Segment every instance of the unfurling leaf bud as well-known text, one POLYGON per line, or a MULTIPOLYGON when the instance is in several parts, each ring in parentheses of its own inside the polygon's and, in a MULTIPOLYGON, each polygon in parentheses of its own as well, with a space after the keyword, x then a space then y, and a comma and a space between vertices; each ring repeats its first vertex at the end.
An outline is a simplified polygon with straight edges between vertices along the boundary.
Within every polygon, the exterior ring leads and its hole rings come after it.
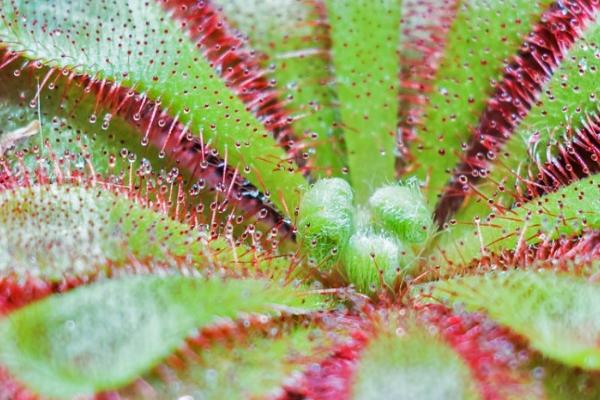
POLYGON ((403 185, 391 185, 380 188, 370 197, 369 202, 374 223, 376 225, 388 232, 395 234, 399 240, 404 242, 419 243, 425 242, 428 238, 432 229, 433 222, 432 217, 418 186, 417 182, 412 180, 403 185))
POLYGON ((397 276, 408 268, 411 258, 400 242, 395 238, 368 232, 359 232, 352 235, 344 251, 344 273, 348 281, 354 284, 358 290, 367 293, 373 293, 383 285, 392 285, 397 276))
POLYGON ((331 266, 338 258, 341 251, 351 234, 353 227, 353 196, 351 187, 345 180, 337 178, 318 180, 308 191, 301 200, 298 224, 298 233, 304 247, 310 256, 323 266, 331 266))

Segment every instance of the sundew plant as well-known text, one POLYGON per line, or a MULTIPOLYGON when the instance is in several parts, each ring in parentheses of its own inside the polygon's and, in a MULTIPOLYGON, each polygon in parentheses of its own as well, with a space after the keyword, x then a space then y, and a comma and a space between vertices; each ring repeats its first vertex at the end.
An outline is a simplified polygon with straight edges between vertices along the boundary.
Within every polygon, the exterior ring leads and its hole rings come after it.
POLYGON ((0 399, 276 399, 280 400, 395 399, 417 400, 600 399, 600 0, 0 0, 0 399))

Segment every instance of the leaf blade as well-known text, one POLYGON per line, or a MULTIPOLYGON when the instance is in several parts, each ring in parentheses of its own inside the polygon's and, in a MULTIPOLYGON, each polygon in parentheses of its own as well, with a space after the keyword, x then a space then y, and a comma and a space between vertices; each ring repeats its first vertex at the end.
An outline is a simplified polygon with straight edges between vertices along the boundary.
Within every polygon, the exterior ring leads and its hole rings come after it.
POLYGON ((340 105, 340 114, 344 132, 351 180, 359 202, 365 202, 372 190, 394 179, 395 175, 395 139, 398 115, 399 75, 399 58, 396 52, 400 36, 400 3, 390 0, 364 1, 339 1, 327 0, 326 3, 331 29, 333 65, 336 77, 336 88, 340 105))
POLYGON ((112 82, 131 89, 155 102, 182 123, 189 126, 189 131, 218 150, 221 156, 228 159, 229 165, 248 171, 248 177, 262 189, 278 188, 272 199, 281 210, 293 210, 298 201, 299 189, 305 182, 303 176, 265 128, 247 109, 246 105, 230 90, 177 25, 156 3, 139 0, 129 0, 122 6, 122 12, 114 12, 102 3, 91 2, 79 4, 42 1, 33 4, 22 1, 3 5, 0 12, 4 17, 0 22, 0 44, 21 53, 31 61, 38 61, 52 68, 90 77, 96 82, 112 82), (98 32, 96 35, 88 34, 88 30, 98 32))
MULTIPOLYGON (((274 303, 290 306, 301 306, 304 302, 295 291, 266 285, 258 280, 230 281, 206 280, 174 276, 145 276, 122 278, 85 287, 35 303, 12 314, 0 326, 0 358, 10 371, 34 390, 53 396, 68 397, 117 388, 131 381, 170 354, 195 329, 211 322, 217 317, 234 317, 241 312, 268 312, 274 303)), ((318 302, 309 297, 305 303, 308 308, 314 307, 318 302)))
POLYGON ((529 1, 499 1, 469 0, 461 2, 459 10, 448 35, 446 51, 434 82, 434 90, 430 96, 418 134, 419 140, 412 145, 416 163, 420 166, 417 172, 418 179, 429 181, 427 196, 430 204, 434 203, 451 176, 452 170, 460 160, 461 144, 467 143, 477 119, 486 106, 486 102, 493 91, 492 82, 497 82, 502 77, 503 61, 516 53, 523 37, 529 30, 544 8, 550 4, 553 0, 529 1))
POLYGON ((533 200, 494 218, 481 221, 479 225, 465 232, 462 228, 457 229, 460 234, 458 239, 454 238, 452 228, 440 238, 440 247, 439 251, 443 266, 456 265, 467 265, 474 259, 504 250, 520 251, 527 244, 554 239, 561 235, 578 235, 588 228, 597 229, 600 225, 600 202, 598 198, 600 179, 600 173, 586 179, 578 181, 557 191, 533 200))
POLYGON ((430 335, 422 328, 413 327, 409 329, 401 328, 399 336, 395 334, 383 335, 374 339, 364 351, 359 364, 353 389, 354 398, 363 399, 379 399, 383 398, 406 399, 427 399, 456 398, 474 400, 480 398, 467 367, 455 352, 445 343, 430 335))
POLYGON ((507 272, 478 276, 474 276, 437 283, 432 293, 434 297, 462 303, 468 309, 476 310, 483 309, 493 319, 528 339, 531 346, 547 356, 570 366, 586 369, 600 369, 600 347, 597 342, 600 335, 596 305, 600 304, 600 291, 597 286, 585 280, 564 275, 558 275, 544 271, 539 272, 514 270, 507 272))

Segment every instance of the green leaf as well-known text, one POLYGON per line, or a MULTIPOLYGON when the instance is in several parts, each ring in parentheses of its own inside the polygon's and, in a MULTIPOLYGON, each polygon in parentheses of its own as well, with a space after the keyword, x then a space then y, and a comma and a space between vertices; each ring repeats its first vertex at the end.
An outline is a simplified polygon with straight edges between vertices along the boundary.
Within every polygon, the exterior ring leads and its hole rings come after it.
MULTIPOLYGON (((309 366, 315 359, 316 348, 327 344, 328 338, 320 331, 313 327, 309 329, 301 328, 289 333, 285 332, 279 336, 280 329, 273 328, 277 336, 260 337, 255 335, 245 339, 240 343, 220 344, 198 351, 198 361, 183 368, 169 369, 169 381, 165 381, 155 374, 141 378, 150 385, 157 398, 179 398, 186 395, 201 399, 232 399, 261 398, 280 389, 285 381, 309 366)), ((125 390, 126 398, 133 398, 129 394, 130 390, 125 390)), ((145 398, 141 395, 136 398, 145 398)))
POLYGON ((341 176, 346 157, 340 138, 340 130, 335 126, 338 122, 336 93, 332 85, 333 78, 330 69, 328 44, 325 38, 328 32, 321 18, 319 7, 315 4, 293 0, 279 0, 275 3, 262 0, 217 0, 228 22, 248 36, 250 47, 266 55, 261 60, 262 68, 269 68, 271 76, 275 79, 282 98, 287 101, 287 108, 295 119, 292 125, 296 132, 308 146, 306 150, 310 157, 311 175, 318 177, 332 176, 341 176))
POLYGON ((374 189, 394 179, 395 175, 395 140, 398 114, 399 74, 399 58, 397 52, 400 35, 400 2, 392 0, 326 0, 326 4, 331 28, 333 65, 336 76, 336 85, 340 107, 341 120, 347 149, 351 180, 358 202, 365 202, 374 189))
POLYGON ((448 35, 446 50, 435 80, 433 91, 425 111, 421 128, 418 133, 419 140, 414 142, 413 151, 418 168, 417 177, 421 180, 429 179, 428 201, 433 204, 451 176, 451 171, 460 160, 461 144, 466 143, 494 88, 491 83, 499 80, 502 76, 505 60, 516 54, 525 35, 539 18, 542 10, 552 2, 551 0, 530 1, 526 0, 505 1, 489 0, 468 0, 460 2, 459 10, 448 35))
POLYGON ((582 279, 543 271, 538 272, 514 270, 500 273, 494 273, 482 276, 473 276, 437 283, 432 293, 434 298, 447 298, 453 302, 458 302, 473 311, 483 310, 494 320, 527 338, 531 346, 546 356, 570 366, 588 369, 600 369, 600 321, 599 317, 600 291, 598 285, 582 279))
POLYGON ((363 353, 356 373, 353 391, 353 398, 362 400, 383 399, 411 400, 416 399, 459 399, 472 400, 480 398, 478 394, 468 368, 456 353, 446 344, 421 328, 412 327, 407 329, 399 327, 395 333, 384 334, 372 340, 363 353))
POLYGON ((229 281, 196 279, 179 276, 145 276, 123 278, 80 288, 63 295, 55 296, 16 311, 0 324, 0 359, 18 379, 35 391, 49 396, 68 397, 93 394, 99 391, 114 389, 123 386, 150 369, 170 354, 196 329, 223 317, 232 318, 243 312, 269 312, 274 304, 292 307, 314 308, 318 303, 317 297, 303 296, 291 289, 272 286, 257 280, 229 281))
MULTIPOLYGON (((171 219, 166 215, 143 206, 102 186, 91 187, 51 184, 0 192, 0 271, 12 270, 22 274, 27 273, 52 278, 61 276, 63 272, 85 273, 105 264, 120 265, 132 259, 171 263, 174 258, 184 258, 195 266, 208 267, 214 265, 216 249, 231 247, 221 240, 209 242, 207 233, 171 219)), ((234 259, 227 250, 221 257, 221 261, 234 259)))
MULTIPOLYGON (((170 215, 177 214, 178 219, 191 211, 197 215, 197 220, 203 223, 213 218, 209 206, 198 212, 198 203, 207 204, 215 200, 214 184, 219 170, 218 164, 214 163, 207 169, 208 173, 192 176, 192 172, 181 167, 179 161, 160 154, 157 147, 140 144, 144 133, 109 109, 98 106, 94 96, 86 92, 82 86, 67 82, 61 78, 56 79, 54 88, 47 86, 42 90, 34 107, 30 107, 29 100, 35 98, 37 90, 33 82, 43 78, 48 72, 47 68, 22 71, 17 78, 10 67, 0 70, 0 147, 5 136, 36 121, 41 122, 41 129, 37 134, 17 142, 14 149, 7 150, 4 155, 13 175, 21 177, 25 172, 34 177, 41 169, 51 182, 68 180, 74 175, 84 175, 89 180, 97 176, 98 180, 124 185, 155 204, 159 193, 165 188, 170 190, 163 198, 181 194, 177 201, 163 202, 164 208, 170 215), (90 121, 89 114, 112 115, 110 125, 90 121), (199 183, 202 190, 194 191, 194 184, 199 183), (21 152, 24 156, 15 156, 21 152)), ((225 223, 224 219, 231 216, 230 212, 243 214, 234 201, 229 203, 226 213, 216 212, 214 223, 225 223)), ((234 192, 243 188, 234 188, 234 192)))
POLYGON ((546 162, 548 155, 555 156, 557 152, 556 144, 568 142, 572 132, 582 127, 587 114, 595 114, 597 110, 597 99, 600 94, 597 90, 597 72, 600 68, 600 61, 595 44, 600 40, 600 23, 591 23, 566 54, 563 61, 540 93, 540 98, 520 124, 490 167, 491 173, 477 187, 478 192, 484 196, 474 195, 455 216, 456 221, 471 223, 476 216, 485 217, 490 213, 490 207, 486 199, 492 199, 494 203, 508 209, 515 200, 515 188, 526 186, 517 179, 517 175, 529 180, 528 171, 534 176, 539 171, 535 162, 546 162), (500 191, 499 184, 505 189, 500 191))
MULTIPOLYGON (((36 120, 40 121, 41 129, 37 134, 15 144, 15 149, 25 151, 24 164, 30 172, 40 168, 45 168, 50 176, 56 178, 55 166, 49 152, 54 153, 59 158, 68 155, 69 163, 63 163, 64 174, 68 175, 67 170, 76 171, 84 170, 89 173, 99 174, 108 179, 113 176, 120 177, 122 173, 129 173, 130 168, 137 170, 143 160, 151 164, 155 171, 173 168, 176 164, 157 157, 158 152, 153 148, 140 145, 141 134, 117 115, 111 117, 110 129, 105 129, 98 123, 91 123, 89 118, 91 114, 101 112, 93 97, 84 93, 84 88, 74 85, 61 85, 65 82, 59 79, 51 90, 48 86, 41 89, 33 108, 29 103, 37 95, 37 84, 49 71, 45 68, 38 70, 26 70, 17 77, 10 66, 0 70, 0 141, 3 136, 36 120), (135 163, 127 158, 131 154, 135 155, 135 163), (35 146, 39 147, 37 153, 31 152, 35 146), (124 148, 128 152, 120 154, 124 148)), ((6 152, 7 158, 12 153, 6 152)))
POLYGON ((596 229, 600 227, 600 204, 598 200, 600 193, 600 175, 597 174, 589 178, 578 181, 553 193, 542 196, 489 220, 481 221, 479 226, 462 235, 459 239, 455 239, 451 229, 442 240, 441 259, 448 263, 461 265, 468 264, 471 260, 504 250, 519 250, 526 244, 534 244, 542 241, 555 239, 560 235, 567 235, 571 236, 579 234, 586 228, 596 229))
POLYGON ((148 95, 150 99, 160 101, 161 107, 190 127, 190 131, 197 135, 202 134, 204 142, 218 149, 223 157, 226 152, 229 164, 242 170, 247 167, 252 173, 250 179, 260 185, 260 189, 279 188, 271 192, 273 201, 282 209, 293 210, 298 201, 298 189, 305 181, 297 170, 289 171, 287 156, 267 131, 211 67, 209 63, 167 14, 162 11, 158 3, 139 0, 129 0, 118 7, 106 7, 104 3, 75 3, 65 0, 55 1, 19 1, 3 4, 0 10, 0 40, 12 50, 22 51, 27 58, 42 61, 45 65, 62 70, 67 69, 99 79, 106 79, 148 95))

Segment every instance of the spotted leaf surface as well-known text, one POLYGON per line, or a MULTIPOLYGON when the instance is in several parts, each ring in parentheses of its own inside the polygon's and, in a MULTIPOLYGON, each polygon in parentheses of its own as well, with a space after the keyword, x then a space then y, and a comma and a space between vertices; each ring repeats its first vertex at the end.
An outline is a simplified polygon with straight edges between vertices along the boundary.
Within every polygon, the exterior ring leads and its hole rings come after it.
POLYGON ((296 205, 297 188, 301 182, 298 172, 289 171, 285 156, 266 129, 248 112, 242 102, 217 75, 209 63, 171 19, 167 18, 157 3, 134 0, 125 4, 122 12, 112 14, 110 10, 115 4, 94 1, 73 5, 69 3, 45 2, 37 3, 23 2, 3 4, 1 38, 5 46, 56 70, 64 70, 93 77, 103 82, 102 86, 112 82, 115 87, 133 88, 154 104, 155 119, 159 105, 183 123, 189 125, 188 131, 197 136, 201 136, 204 143, 213 143, 222 155, 227 153, 231 162, 241 168, 248 166, 266 185, 275 186, 275 177, 281 174, 278 185, 289 180, 290 186, 279 194, 276 200, 281 206, 285 201, 290 208, 296 205))
POLYGON ((401 399, 424 398, 446 398, 479 399, 467 368, 451 348, 436 338, 428 336, 425 331, 414 328, 408 331, 398 327, 399 336, 392 334, 374 340, 363 352, 353 388, 353 397, 360 399, 373 399, 389 397, 401 399))
POLYGON ((438 284, 434 293, 461 303, 469 309, 484 310, 494 319, 508 326, 528 339, 533 347, 549 357, 569 365, 594 370, 600 368, 600 353, 598 349, 598 338, 599 328, 596 322, 596 298, 600 295, 597 286, 583 280, 564 276, 558 276, 545 272, 512 271, 504 273, 458 279, 438 284))
POLYGON ((9 370, 35 391, 61 397, 92 394, 97 391, 115 388, 127 383, 165 358, 195 329, 214 321, 219 317, 234 317, 241 312, 268 312, 273 304, 315 307, 314 299, 302 298, 291 290, 268 286, 265 282, 248 280, 236 281, 203 280, 178 276, 148 277, 130 277, 90 286, 31 305, 13 314, 1 324, 0 334, 3 338, 0 348, 0 359, 8 366, 9 370))

